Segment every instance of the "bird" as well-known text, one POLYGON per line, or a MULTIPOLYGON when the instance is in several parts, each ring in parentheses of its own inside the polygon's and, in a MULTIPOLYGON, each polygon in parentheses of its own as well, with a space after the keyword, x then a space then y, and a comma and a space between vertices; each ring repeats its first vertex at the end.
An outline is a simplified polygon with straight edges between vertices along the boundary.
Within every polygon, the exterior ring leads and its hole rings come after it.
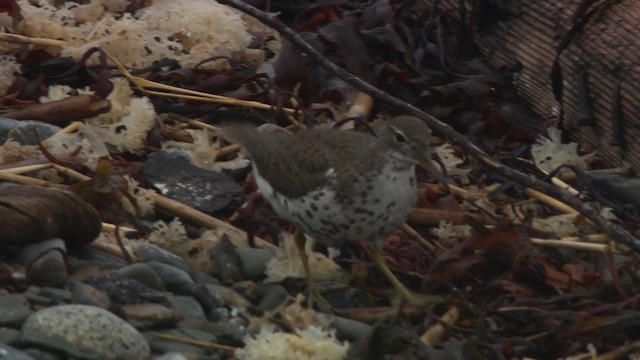
POLYGON ((392 118, 371 129, 374 134, 330 128, 315 128, 299 131, 294 134, 281 131, 261 132, 253 126, 225 126, 220 129, 222 137, 230 142, 239 144, 251 162, 256 183, 261 193, 278 215, 296 226, 295 241, 301 256, 310 295, 309 304, 316 298, 323 300, 313 281, 304 247, 307 234, 323 245, 339 248, 351 242, 365 241, 372 250, 372 260, 393 286, 397 297, 403 302, 420 303, 420 297, 406 288, 393 274, 384 261, 381 250, 383 240, 405 222, 417 201, 415 169, 416 164, 435 175, 444 186, 448 186, 445 176, 435 165, 431 157, 429 142, 431 131, 425 122, 416 117, 403 115, 392 118))

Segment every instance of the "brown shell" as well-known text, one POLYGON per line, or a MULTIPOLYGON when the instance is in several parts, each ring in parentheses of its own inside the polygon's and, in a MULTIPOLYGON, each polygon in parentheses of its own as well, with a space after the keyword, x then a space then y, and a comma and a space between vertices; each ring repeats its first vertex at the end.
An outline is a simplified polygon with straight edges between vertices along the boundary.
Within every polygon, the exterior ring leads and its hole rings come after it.
POLYGON ((0 187, 0 245, 15 245, 33 243, 56 237, 64 240, 68 246, 81 246, 94 240, 98 235, 101 228, 101 221, 96 210, 73 193, 58 189, 30 186, 11 185, 0 187))

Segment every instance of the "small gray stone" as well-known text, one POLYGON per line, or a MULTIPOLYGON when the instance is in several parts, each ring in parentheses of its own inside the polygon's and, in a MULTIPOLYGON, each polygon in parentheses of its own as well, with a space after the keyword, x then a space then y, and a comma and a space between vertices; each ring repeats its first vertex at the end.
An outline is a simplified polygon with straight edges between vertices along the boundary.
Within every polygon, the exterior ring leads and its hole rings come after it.
POLYGON ((22 351, 5 344, 0 343, 0 359, 23 360, 37 360, 28 354, 22 351))
POLYGON ((244 310, 253 304, 236 291, 221 285, 212 285, 197 286, 194 295, 199 302, 208 310, 223 306, 229 306, 244 310))
POLYGON ((196 285, 187 271, 174 266, 158 262, 159 261, 152 261, 147 263, 163 280, 168 290, 176 294, 183 295, 191 295, 196 285))
POLYGON ((30 303, 25 296, 17 294, 13 294, 1 297, 0 298, 0 326, 5 327, 12 327, 19 328, 32 312, 30 307, 30 303))
POLYGON ((189 267, 186 261, 180 257, 168 251, 156 246, 149 244, 145 244, 136 249, 136 255, 141 258, 144 262, 148 262, 155 261, 165 264, 171 265, 179 268, 185 271, 190 271, 189 267))
POLYGON ((4 144, 6 140, 10 138, 22 145, 36 145, 37 143, 34 132, 36 130, 41 141, 51 136, 62 129, 59 127, 48 123, 31 120, 25 120, 17 121, 17 120, 5 117, 0 117, 0 144, 4 144))
POLYGON ((216 278, 201 271, 195 271, 192 276, 194 281, 197 285, 207 285, 212 284, 219 285, 221 281, 216 278))
POLYGON ((264 279, 265 277, 266 264, 276 256, 272 251, 267 249, 245 248, 236 248, 235 251, 239 257, 242 273, 245 279, 258 280, 264 279))
POLYGON ((230 286, 231 289, 237 292, 246 298, 253 302, 257 297, 257 286, 255 282, 250 280, 245 281, 237 282, 230 286))
POLYGON ((43 296, 46 296, 50 298, 57 304, 64 304, 70 302, 72 297, 71 292, 65 289, 61 289, 49 287, 42 287, 39 293, 43 296))
POLYGON ((202 320, 206 320, 206 316, 204 311, 201 305, 193 298, 189 296, 179 296, 167 295, 167 299, 172 306, 176 314, 184 319, 202 320))
POLYGON ((90 360, 106 359, 147 359, 150 355, 149 345, 145 339, 137 330, 120 318, 103 309, 92 306, 80 305, 60 305, 41 310, 31 315, 24 324, 22 328, 22 338, 26 342, 60 350, 72 356, 90 360))
POLYGON ((317 316, 331 322, 331 327, 335 329, 338 336, 343 339, 354 342, 358 341, 370 334, 372 330, 372 326, 355 320, 337 316, 331 316, 319 313, 317 316))
POLYGON ((29 355, 37 360, 62 360, 62 359, 61 355, 55 354, 50 352, 46 352, 45 350, 33 348, 27 348, 22 350, 29 355))
POLYGON ((129 323, 138 329, 144 330, 161 327, 175 323, 178 319, 176 313, 171 309, 159 304, 147 303, 145 304, 132 304, 121 306, 120 309, 129 323))
POLYGON ((215 308, 208 311, 207 315, 207 319, 212 322, 219 323, 228 323, 231 319, 232 318, 229 309, 222 307, 218 307, 220 308, 215 308))
MULTIPOLYGON (((20 337, 20 333, 18 330, 10 328, 9 328, 4 327, 0 328, 0 344, 7 344, 12 345, 15 343, 14 342, 18 341, 20 337)), ((2 359, 1 355, 0 359, 2 359)))
POLYGON ((279 306, 289 297, 289 293, 283 286, 279 285, 274 285, 267 290, 265 294, 259 302, 257 308, 263 311, 272 310, 279 306))
POLYGON ((160 291, 165 291, 166 289, 165 284, 158 274, 148 265, 144 263, 135 263, 117 270, 117 273, 125 277, 136 280, 143 284, 149 288, 160 291))
POLYGON ((54 305, 53 300, 40 294, 41 288, 38 286, 33 285, 28 287, 27 291, 23 292, 21 295, 28 299, 31 304, 36 305, 45 306, 49 306, 54 305))
POLYGON ((101 291, 90 285, 82 283, 74 283, 71 302, 75 304, 79 304, 95 306, 105 309, 110 309, 112 304, 110 298, 105 292, 101 291))

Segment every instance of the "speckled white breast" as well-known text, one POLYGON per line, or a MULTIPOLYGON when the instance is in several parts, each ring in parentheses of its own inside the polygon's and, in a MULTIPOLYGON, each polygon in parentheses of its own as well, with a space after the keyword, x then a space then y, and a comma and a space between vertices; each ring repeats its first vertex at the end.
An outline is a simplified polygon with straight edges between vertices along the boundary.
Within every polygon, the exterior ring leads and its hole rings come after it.
MULTIPOLYGON (((347 242, 356 241, 375 241, 380 242, 389 234, 400 227, 406 220, 417 200, 417 195, 413 165, 406 171, 390 171, 397 164, 389 163, 379 174, 384 174, 371 179, 359 178, 354 184, 354 192, 356 196, 349 201, 337 201, 335 192, 328 187, 319 188, 301 197, 288 199, 276 192, 254 167, 256 182, 263 195, 281 217, 291 222, 326 246, 338 247, 347 242)), ((339 176, 332 168, 327 174, 328 178, 339 176)))

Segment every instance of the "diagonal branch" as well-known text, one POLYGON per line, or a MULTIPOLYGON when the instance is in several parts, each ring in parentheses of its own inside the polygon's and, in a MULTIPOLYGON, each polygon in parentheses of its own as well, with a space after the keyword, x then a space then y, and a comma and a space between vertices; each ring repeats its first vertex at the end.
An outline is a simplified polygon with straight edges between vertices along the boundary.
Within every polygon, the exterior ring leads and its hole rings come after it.
POLYGON ((311 59, 340 78, 347 83, 368 94, 377 100, 391 105, 404 113, 415 116, 423 120, 432 128, 436 130, 454 142, 480 161, 485 167, 492 171, 527 187, 532 188, 557 199, 576 210, 618 241, 628 246, 636 252, 640 253, 640 241, 622 227, 607 220, 593 207, 583 202, 566 191, 525 174, 502 164, 494 160, 482 150, 468 141, 466 137, 456 131, 449 125, 424 112, 416 107, 401 100, 375 87, 334 64, 311 46, 296 33, 273 15, 264 12, 240 0, 218 0, 219 2, 235 8, 255 18, 279 32, 282 36, 296 46, 311 59))

